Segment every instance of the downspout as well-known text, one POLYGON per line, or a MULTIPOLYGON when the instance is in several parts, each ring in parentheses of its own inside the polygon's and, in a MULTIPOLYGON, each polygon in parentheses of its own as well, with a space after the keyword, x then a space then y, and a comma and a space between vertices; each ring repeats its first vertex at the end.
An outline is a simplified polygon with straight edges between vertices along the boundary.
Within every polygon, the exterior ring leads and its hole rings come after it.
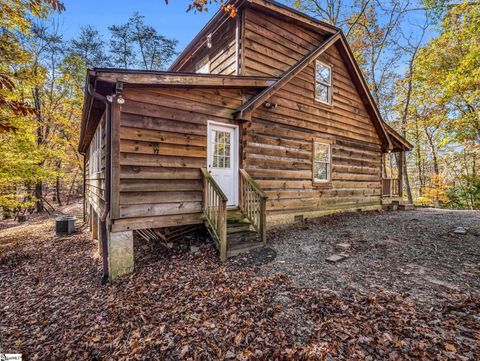
MULTIPOLYGON (((83 156, 83 193, 84 197, 83 206, 83 220, 85 223, 87 219, 86 214, 86 203, 87 201, 85 196, 86 192, 86 183, 85 185, 86 179, 86 157, 84 153, 83 156)), ((91 215, 90 216, 91 218, 91 215)))
POLYGON ((111 108, 112 96, 104 96, 98 93, 92 87, 89 83, 88 90, 89 94, 94 98, 105 103, 105 133, 106 137, 105 172, 105 199, 104 208, 100 216, 100 227, 102 247, 102 253, 103 273, 101 283, 103 285, 107 283, 109 278, 108 265, 108 240, 107 223, 106 221, 110 211, 110 200, 111 178, 111 108))

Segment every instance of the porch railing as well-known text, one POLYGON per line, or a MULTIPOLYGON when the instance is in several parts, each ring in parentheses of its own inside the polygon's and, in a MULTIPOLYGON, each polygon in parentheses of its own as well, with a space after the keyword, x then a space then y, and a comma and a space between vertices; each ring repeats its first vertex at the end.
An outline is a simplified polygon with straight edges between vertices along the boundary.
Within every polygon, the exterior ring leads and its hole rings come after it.
POLYGON ((401 195, 400 192, 400 179, 398 178, 383 178, 382 181, 382 195, 385 197, 398 197, 401 195))
POLYGON ((202 169, 204 188, 204 193, 203 212, 205 220, 208 222, 212 236, 217 243, 220 251, 220 260, 225 262, 227 254, 227 198, 221 189, 208 171, 204 167, 202 169))
POLYGON ((266 201, 268 197, 261 189, 254 180, 243 168, 239 170, 240 175, 239 179, 240 183, 240 199, 239 206, 244 215, 251 223, 254 228, 258 233, 263 243, 266 243, 266 201))

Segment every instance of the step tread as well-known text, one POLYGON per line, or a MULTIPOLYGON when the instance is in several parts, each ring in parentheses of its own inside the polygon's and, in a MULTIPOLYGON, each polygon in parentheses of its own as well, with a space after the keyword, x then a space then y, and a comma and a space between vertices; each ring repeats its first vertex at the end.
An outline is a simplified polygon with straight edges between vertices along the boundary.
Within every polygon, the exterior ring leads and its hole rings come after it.
POLYGON ((259 236, 257 232, 253 231, 243 231, 245 232, 241 232, 228 235, 227 238, 229 246, 235 246, 243 244, 248 244, 252 243, 259 242, 259 236))
POLYGON ((227 217, 227 223, 247 223, 248 221, 243 217, 227 217))
POLYGON ((248 249, 249 247, 253 247, 257 245, 262 244, 262 242, 258 240, 251 240, 253 241, 234 243, 229 243, 228 248, 230 250, 236 249, 234 250, 243 249, 248 249))
POLYGON ((244 225, 236 226, 228 226, 227 224, 227 234, 234 234, 238 233, 251 231, 250 224, 242 224, 244 225))
POLYGON ((227 257, 233 257, 238 255, 252 250, 255 249, 263 247, 263 243, 261 242, 257 242, 247 245, 230 247, 227 252, 227 257))

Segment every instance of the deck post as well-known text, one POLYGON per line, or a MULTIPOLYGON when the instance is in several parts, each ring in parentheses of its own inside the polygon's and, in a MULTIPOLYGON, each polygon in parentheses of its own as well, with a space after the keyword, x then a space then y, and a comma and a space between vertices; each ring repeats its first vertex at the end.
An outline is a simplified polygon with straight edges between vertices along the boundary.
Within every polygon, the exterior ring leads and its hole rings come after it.
POLYGON ((133 231, 125 231, 121 232, 108 232, 108 259, 109 279, 112 280, 119 276, 132 272, 134 267, 133 237, 133 231))
POLYGON ((227 215, 226 202, 220 202, 219 207, 219 222, 218 229, 220 245, 220 258, 222 262, 226 261, 227 257, 227 240, 226 217, 227 215))
POLYGON ((264 246, 266 245, 266 198, 262 198, 260 205, 260 230, 260 234, 261 240, 264 246))

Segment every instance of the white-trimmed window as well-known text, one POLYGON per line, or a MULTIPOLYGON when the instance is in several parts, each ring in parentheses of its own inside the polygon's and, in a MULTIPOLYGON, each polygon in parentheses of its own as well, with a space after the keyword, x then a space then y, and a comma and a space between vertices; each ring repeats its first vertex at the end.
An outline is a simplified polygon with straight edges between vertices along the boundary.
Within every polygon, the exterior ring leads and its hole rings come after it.
POLYGON ((332 72, 331 67, 317 60, 315 63, 315 98, 316 100, 326 104, 332 104, 332 72))
POLYGON ((331 144, 319 142, 314 140, 313 147, 313 163, 312 167, 313 173, 313 183, 321 183, 330 182, 331 178, 331 144))
POLYGON ((210 72, 210 63, 209 58, 210 57, 206 56, 196 65, 196 73, 203 74, 209 74, 210 72))
POLYGON ((90 144, 89 151, 89 173, 92 175, 97 173, 101 171, 101 165, 102 143, 102 129, 101 124, 99 124, 94 135, 90 144))

